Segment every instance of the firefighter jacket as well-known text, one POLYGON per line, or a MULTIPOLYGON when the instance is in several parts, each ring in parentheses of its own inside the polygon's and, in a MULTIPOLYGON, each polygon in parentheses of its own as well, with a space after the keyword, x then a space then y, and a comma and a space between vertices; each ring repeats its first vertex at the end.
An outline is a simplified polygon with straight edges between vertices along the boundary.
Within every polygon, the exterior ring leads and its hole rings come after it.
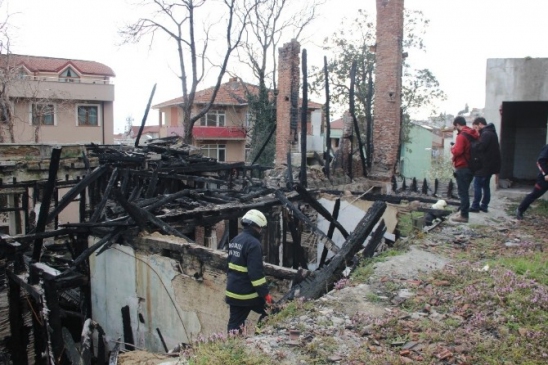
POLYGON ((266 279, 264 274, 261 244, 259 240, 261 234, 251 227, 246 227, 243 232, 235 237, 229 244, 228 264, 226 294, 226 303, 238 306, 251 306, 260 305, 265 303, 264 299, 269 292, 266 279))

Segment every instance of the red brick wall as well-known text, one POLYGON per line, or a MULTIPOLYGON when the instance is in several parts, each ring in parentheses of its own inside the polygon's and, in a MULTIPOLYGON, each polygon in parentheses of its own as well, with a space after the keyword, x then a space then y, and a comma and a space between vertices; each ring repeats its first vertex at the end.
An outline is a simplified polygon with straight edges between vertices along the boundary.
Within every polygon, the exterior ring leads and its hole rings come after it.
POLYGON ((278 166, 287 163, 287 154, 291 149, 291 143, 295 140, 295 136, 291 134, 290 122, 291 112, 291 93, 292 89, 296 93, 298 101, 300 71, 299 67, 300 61, 300 45, 295 39, 290 42, 285 44, 279 49, 278 70, 278 83, 277 110, 276 146, 275 163, 278 166))
POLYGON ((402 58, 403 20, 404 0, 376 0, 377 18, 376 36, 377 40, 376 49, 375 103, 375 118, 373 132, 373 141, 374 145, 373 156, 373 168, 372 175, 384 178, 390 178, 395 169, 399 144, 400 124, 401 92, 402 58))

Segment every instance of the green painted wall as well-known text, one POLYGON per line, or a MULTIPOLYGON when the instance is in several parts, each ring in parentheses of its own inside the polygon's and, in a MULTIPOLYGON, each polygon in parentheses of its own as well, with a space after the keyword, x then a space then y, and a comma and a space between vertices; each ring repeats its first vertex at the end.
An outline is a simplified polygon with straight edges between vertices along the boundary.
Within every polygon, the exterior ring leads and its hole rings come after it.
POLYGON ((431 166, 433 136, 432 131, 418 125, 410 125, 409 141, 402 145, 401 158, 401 172, 404 177, 409 178, 416 177, 419 181, 427 177, 428 177, 428 172, 431 166))

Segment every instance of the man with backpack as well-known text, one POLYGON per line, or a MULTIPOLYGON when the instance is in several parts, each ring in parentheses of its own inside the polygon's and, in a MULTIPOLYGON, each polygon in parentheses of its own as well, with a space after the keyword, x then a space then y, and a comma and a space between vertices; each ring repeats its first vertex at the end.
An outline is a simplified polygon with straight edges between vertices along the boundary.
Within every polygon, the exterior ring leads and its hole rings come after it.
POLYGON ((460 215, 456 217, 451 218, 451 221, 459 223, 467 223, 469 219, 469 210, 470 206, 469 195, 469 188, 473 178, 473 173, 470 167, 470 162, 475 163, 471 158, 471 141, 475 141, 479 139, 479 135, 477 131, 466 126, 466 120, 461 116, 457 116, 453 122, 454 129, 458 131, 455 143, 451 149, 453 165, 455 169, 454 175, 456 179, 458 188, 458 192, 460 200, 460 215))
POLYGON ((481 155, 481 166, 474 173, 474 200, 468 212, 488 212, 488 207, 490 200, 490 180, 492 175, 500 173, 501 163, 501 156, 498 137, 496 132, 495 127, 491 122, 488 125, 484 117, 479 117, 474 120, 473 125, 474 129, 478 131, 480 135, 478 147, 478 151, 481 155))

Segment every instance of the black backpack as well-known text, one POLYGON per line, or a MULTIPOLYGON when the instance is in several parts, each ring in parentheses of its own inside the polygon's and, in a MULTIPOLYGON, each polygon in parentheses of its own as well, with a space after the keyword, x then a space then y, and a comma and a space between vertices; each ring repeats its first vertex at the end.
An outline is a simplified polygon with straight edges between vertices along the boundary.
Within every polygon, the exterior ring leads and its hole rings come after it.
POLYGON ((466 159, 468 164, 469 169, 473 172, 480 170, 483 166, 483 153, 481 150, 481 143, 479 139, 474 138, 466 132, 463 132, 464 136, 469 140, 470 144, 470 160, 466 159))

